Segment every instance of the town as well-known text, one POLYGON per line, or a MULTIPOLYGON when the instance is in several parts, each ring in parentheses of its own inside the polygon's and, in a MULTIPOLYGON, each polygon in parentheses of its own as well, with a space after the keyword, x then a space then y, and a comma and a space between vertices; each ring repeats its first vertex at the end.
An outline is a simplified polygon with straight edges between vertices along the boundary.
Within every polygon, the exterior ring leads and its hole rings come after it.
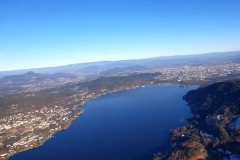
POLYGON ((1 147, 0 153, 1 159, 8 157, 13 154, 27 149, 37 147, 44 143, 48 139, 57 131, 67 128, 71 121, 78 117, 78 116, 84 111, 80 109, 76 109, 72 110, 68 108, 65 108, 61 106, 56 106, 49 108, 44 106, 42 109, 23 113, 14 114, 10 116, 0 119, 0 149, 1 147))

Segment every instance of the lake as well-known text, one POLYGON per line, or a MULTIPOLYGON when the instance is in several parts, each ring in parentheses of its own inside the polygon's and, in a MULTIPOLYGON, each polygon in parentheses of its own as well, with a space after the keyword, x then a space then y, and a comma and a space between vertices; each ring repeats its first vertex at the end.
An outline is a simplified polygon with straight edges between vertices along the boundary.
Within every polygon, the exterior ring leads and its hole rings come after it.
POLYGON ((84 107, 84 112, 79 118, 75 120, 67 130, 57 132, 54 137, 45 142, 44 145, 38 148, 25 151, 11 157, 10 160, 84 160, 148 160, 153 158, 153 154, 159 151, 166 151, 169 147, 169 137, 168 133, 170 129, 186 125, 187 123, 185 119, 191 116, 190 110, 186 103, 182 98, 189 90, 197 89, 197 86, 193 86, 182 88, 177 85, 161 85, 159 86, 153 86, 131 90, 123 91, 102 96, 92 100, 88 101, 84 107))

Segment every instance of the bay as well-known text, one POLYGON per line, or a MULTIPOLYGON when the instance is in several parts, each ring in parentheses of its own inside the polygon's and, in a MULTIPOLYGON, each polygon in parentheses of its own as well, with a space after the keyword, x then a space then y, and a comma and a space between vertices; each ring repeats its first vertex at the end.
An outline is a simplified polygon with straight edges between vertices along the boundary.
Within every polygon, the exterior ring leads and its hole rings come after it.
POLYGON ((152 158, 154 153, 161 151, 167 151, 169 148, 169 137, 168 133, 170 129, 186 125, 187 123, 186 118, 191 116, 190 110, 186 103, 181 97, 189 91, 197 88, 197 86, 192 86, 181 88, 177 85, 161 85, 159 86, 153 86, 131 90, 123 91, 102 96, 95 99, 91 100, 84 106, 84 112, 79 118, 75 120, 67 130, 57 132, 54 137, 45 142, 43 146, 16 154, 9 159, 12 160, 84 160, 148 160, 152 158))

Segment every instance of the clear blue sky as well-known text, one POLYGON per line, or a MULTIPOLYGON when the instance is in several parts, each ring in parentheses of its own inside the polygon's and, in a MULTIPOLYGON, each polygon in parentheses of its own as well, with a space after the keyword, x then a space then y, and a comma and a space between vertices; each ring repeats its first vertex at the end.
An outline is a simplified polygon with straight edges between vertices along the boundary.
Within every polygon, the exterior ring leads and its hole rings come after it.
POLYGON ((0 0, 0 70, 6 70, 41 67, 64 65, 68 64, 84 62, 107 60, 132 59, 161 56, 188 54, 194 54, 220 51, 227 51, 240 50, 240 0, 0 0))

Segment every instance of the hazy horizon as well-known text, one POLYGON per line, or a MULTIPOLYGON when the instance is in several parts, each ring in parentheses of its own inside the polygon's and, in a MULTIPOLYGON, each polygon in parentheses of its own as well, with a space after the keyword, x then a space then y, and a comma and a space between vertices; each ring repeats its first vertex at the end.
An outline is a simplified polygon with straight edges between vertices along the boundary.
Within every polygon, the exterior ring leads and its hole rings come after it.
POLYGON ((70 65, 81 64, 93 63, 104 62, 112 62, 123 61, 140 60, 155 58, 167 57, 171 58, 170 57, 180 56, 184 57, 185 56, 195 56, 199 55, 214 54, 226 53, 235 52, 240 52, 240 50, 236 50, 234 51, 217 52, 205 53, 190 54, 174 55, 168 55, 164 56, 152 57, 143 58, 127 59, 111 60, 94 61, 84 62, 75 63, 62 65, 54 66, 39 67, 33 68, 22 68, 18 69, 6 70, 0 70, 0 72, 11 71, 24 70, 39 69, 48 68, 61 67, 70 65))

